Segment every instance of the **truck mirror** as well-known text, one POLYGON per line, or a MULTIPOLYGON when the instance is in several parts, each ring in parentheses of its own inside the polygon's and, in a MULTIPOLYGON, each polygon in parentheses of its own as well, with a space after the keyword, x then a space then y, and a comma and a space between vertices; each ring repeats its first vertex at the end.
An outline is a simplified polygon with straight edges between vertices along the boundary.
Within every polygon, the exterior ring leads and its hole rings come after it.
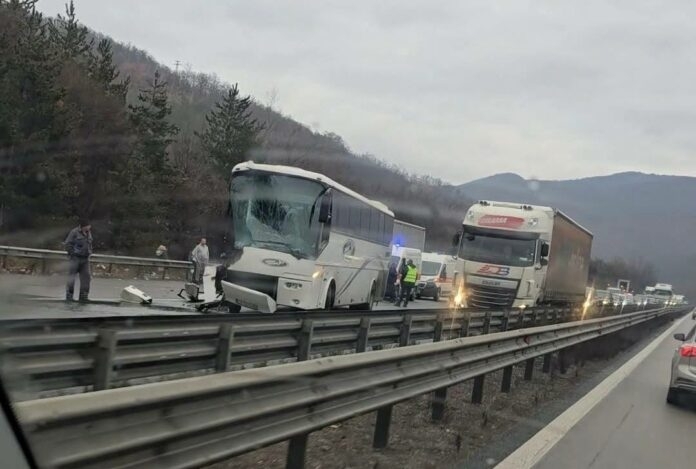
POLYGON ((541 247, 540 256, 541 257, 543 258, 548 257, 549 253, 549 244, 547 243, 543 243, 541 247))
POLYGON ((326 223, 330 220, 331 216, 332 197, 330 191, 327 191, 322 198, 320 205, 318 220, 321 223, 326 223))
POLYGON ((456 233, 455 234, 452 239, 452 246, 454 247, 458 247, 460 243, 462 235, 462 233, 461 231, 456 233))

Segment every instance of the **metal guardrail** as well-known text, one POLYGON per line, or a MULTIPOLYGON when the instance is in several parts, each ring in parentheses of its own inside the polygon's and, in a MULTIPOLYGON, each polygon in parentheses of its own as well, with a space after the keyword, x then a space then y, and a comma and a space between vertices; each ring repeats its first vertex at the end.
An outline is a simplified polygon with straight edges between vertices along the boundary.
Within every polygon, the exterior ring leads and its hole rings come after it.
MULTIPOLYGON (((147 258, 101 254, 92 254, 89 261, 93 264, 103 264, 107 265, 110 272, 113 265, 125 265, 139 267, 151 267, 163 269, 163 279, 166 275, 167 269, 189 269, 193 266, 191 262, 165 259, 147 258)), ((46 273, 48 261, 66 260, 67 258, 65 251, 8 246, 0 245, 0 255, 2 268, 6 268, 8 257, 39 259, 41 262, 41 272, 46 273)))
POLYGON ((312 432, 357 415, 378 410, 373 446, 386 447, 392 406, 397 403, 433 391, 433 417, 437 406, 443 406, 448 387, 474 378, 474 396, 479 385, 482 394, 484 375, 503 368, 503 383, 513 365, 524 362, 533 364, 536 358, 661 317, 683 311, 665 308, 616 316, 525 329, 368 353, 314 360, 255 370, 248 370, 71 396, 16 403, 15 408, 41 466, 58 468, 169 467, 186 468, 206 465, 289 439, 288 468, 303 468, 308 435, 312 432))
POLYGON ((578 319, 581 312, 578 308, 534 308, 525 310, 451 312, 447 310, 402 310, 371 312, 311 312, 264 315, 259 314, 113 319, 82 318, 78 319, 0 321, 0 347, 3 375, 16 400, 24 400, 53 395, 106 389, 153 381, 303 360, 314 357, 350 353, 385 347, 411 345, 435 339, 438 333, 443 340, 578 319))

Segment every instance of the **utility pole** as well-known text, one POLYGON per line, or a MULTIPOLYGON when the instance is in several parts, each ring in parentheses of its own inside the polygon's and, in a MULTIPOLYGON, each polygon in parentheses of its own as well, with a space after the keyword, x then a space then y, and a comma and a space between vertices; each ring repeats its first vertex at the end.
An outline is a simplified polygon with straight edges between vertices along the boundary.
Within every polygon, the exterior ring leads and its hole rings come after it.
POLYGON ((181 63, 179 60, 176 60, 175 63, 175 73, 178 73, 178 69, 181 63))

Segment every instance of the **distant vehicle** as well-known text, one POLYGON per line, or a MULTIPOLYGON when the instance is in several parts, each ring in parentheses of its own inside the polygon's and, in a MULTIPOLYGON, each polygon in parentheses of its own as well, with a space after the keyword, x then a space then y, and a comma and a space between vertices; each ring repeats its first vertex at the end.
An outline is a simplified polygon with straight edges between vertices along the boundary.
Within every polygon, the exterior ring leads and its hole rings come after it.
POLYGON ((382 203, 370 200, 323 175, 293 167, 259 164, 248 162, 233 167, 230 188, 230 203, 231 233, 234 244, 228 257, 230 264, 221 283, 225 301, 234 311, 243 306, 272 314, 279 306, 303 309, 328 309, 343 306, 369 310, 386 282, 388 251, 393 232, 393 213, 382 203))
POLYGON ((421 275, 416 287, 416 298, 429 297, 437 301, 442 297, 449 297, 452 292, 455 279, 458 275, 456 268, 457 260, 454 256, 435 253, 424 253, 422 258, 421 275))
MULTIPOLYGON (((653 304, 668 305, 672 303, 673 295, 674 295, 673 288, 671 284, 661 283, 656 283, 649 295, 649 301, 653 304)), ((646 293, 648 289, 646 286, 646 293)))
POLYGON ((673 335, 675 339, 682 342, 681 346, 673 354, 671 373, 668 392, 666 400, 671 404, 678 404, 680 395, 685 392, 696 396, 696 325, 687 334, 679 333, 673 335))
POLYGON ((623 290, 617 287, 608 287, 606 290, 609 296, 609 302, 615 306, 621 306, 625 297, 623 290))
POLYGON ((544 303, 566 304, 573 303, 583 303, 585 296, 593 235, 561 211, 553 208, 506 202, 480 201, 469 208, 463 223, 463 230, 456 238, 463 277, 458 283, 454 305, 482 308, 513 307, 529 307, 544 303))

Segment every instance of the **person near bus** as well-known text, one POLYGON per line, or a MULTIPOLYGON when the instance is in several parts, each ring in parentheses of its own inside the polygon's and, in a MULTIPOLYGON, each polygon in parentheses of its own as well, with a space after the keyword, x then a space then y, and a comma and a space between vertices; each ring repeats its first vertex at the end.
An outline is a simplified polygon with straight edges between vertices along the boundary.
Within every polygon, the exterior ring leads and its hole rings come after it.
POLYGON ((191 254, 191 259, 194 265, 194 269, 193 282, 199 285, 203 285, 203 277, 205 268, 209 261, 209 251, 206 238, 201 238, 200 241, 193 250, 191 254))
POLYGON ((397 306, 401 306, 406 307, 410 298, 418 276, 417 268, 414 263, 410 258, 402 267, 400 274, 400 280, 401 290, 400 295, 395 304, 397 306))
POLYGON ((397 272, 397 267, 395 262, 391 262, 389 266, 386 284, 385 294, 385 298, 386 298, 394 302, 397 298, 396 290, 397 272))
POLYGON ((66 288, 66 301, 74 301, 74 290, 76 277, 79 273, 80 282, 79 301, 84 302, 88 301, 90 288, 91 276, 89 258, 92 253, 92 243, 91 224, 86 219, 81 219, 77 227, 73 228, 66 237, 64 244, 69 258, 68 277, 66 288))

